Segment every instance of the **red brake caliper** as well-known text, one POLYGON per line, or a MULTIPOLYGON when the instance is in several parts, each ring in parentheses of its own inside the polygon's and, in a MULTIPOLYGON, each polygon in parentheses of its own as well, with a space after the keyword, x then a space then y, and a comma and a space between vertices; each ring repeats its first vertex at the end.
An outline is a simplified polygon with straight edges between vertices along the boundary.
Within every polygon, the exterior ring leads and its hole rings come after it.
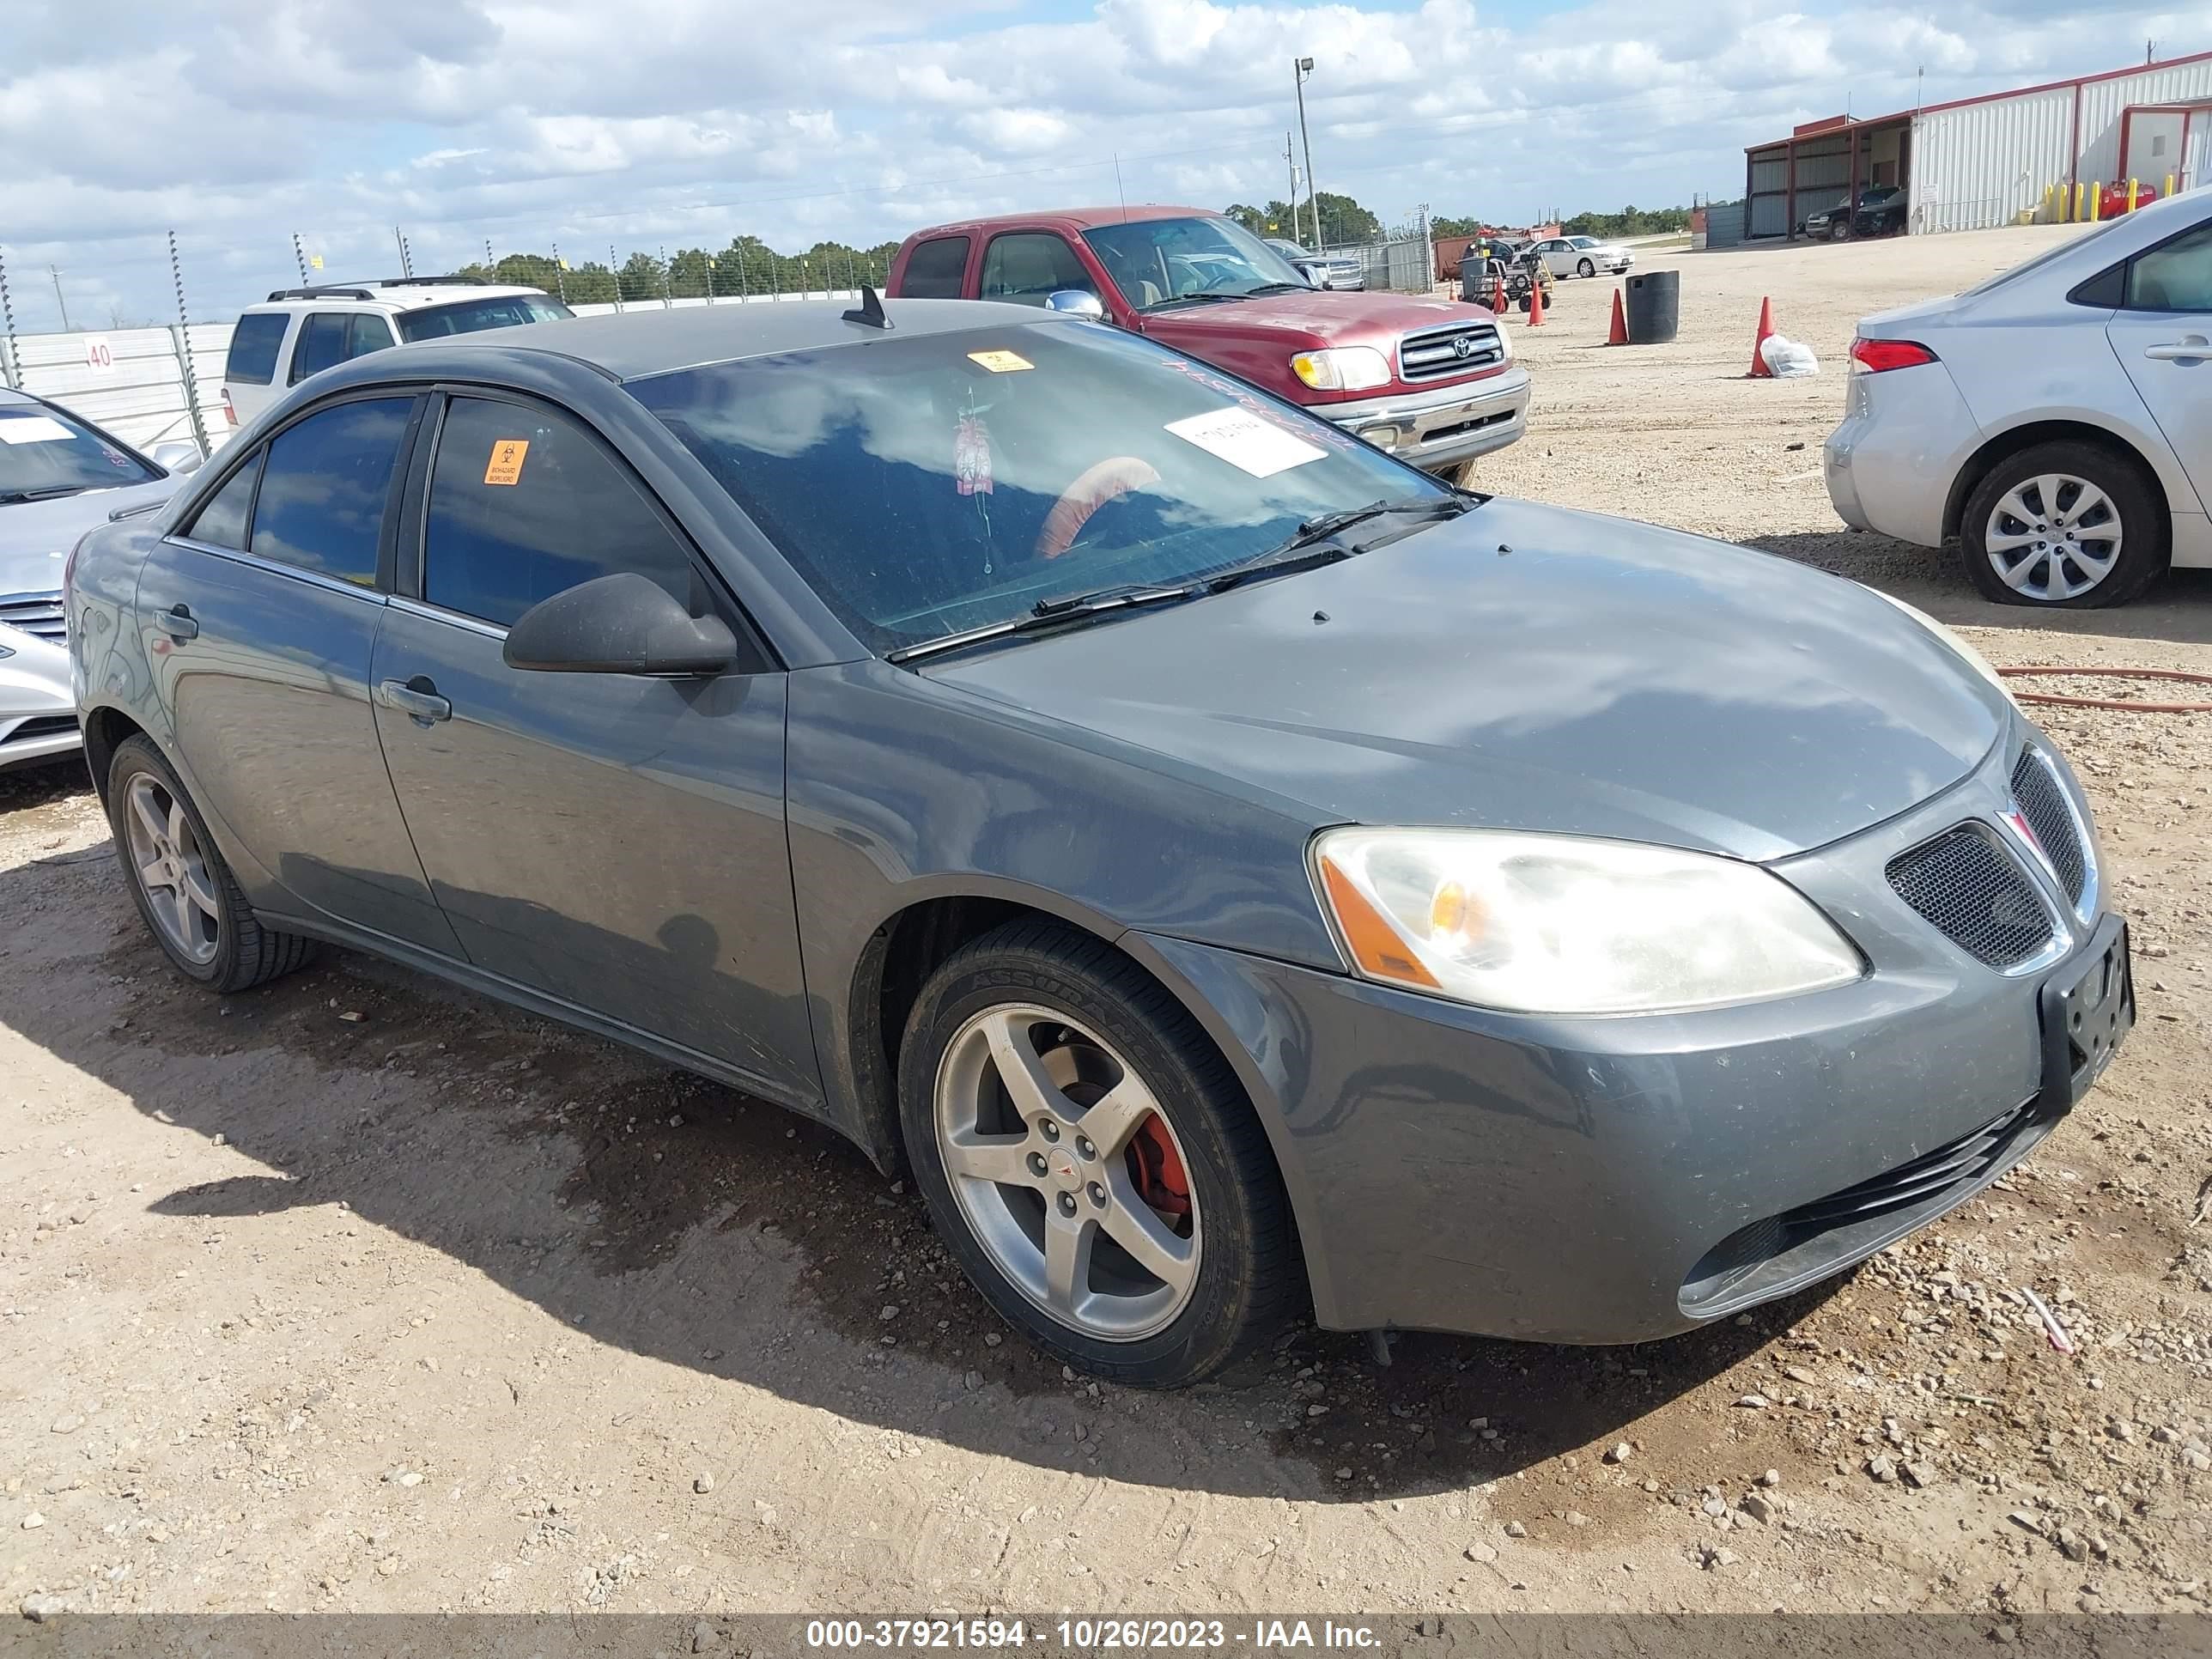
POLYGON ((1188 1215, 1191 1206, 1187 1173, 1163 1120, 1156 1113, 1144 1120, 1131 1141, 1138 1192, 1148 1205, 1165 1216, 1188 1215))

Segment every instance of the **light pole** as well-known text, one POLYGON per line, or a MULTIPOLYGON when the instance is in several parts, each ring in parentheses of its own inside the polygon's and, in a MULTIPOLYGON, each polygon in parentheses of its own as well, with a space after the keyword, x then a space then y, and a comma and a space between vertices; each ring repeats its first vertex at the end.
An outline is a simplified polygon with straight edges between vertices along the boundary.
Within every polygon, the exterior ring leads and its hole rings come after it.
POLYGON ((1297 97, 1300 138, 1304 155, 1306 183, 1311 204, 1314 234, 1314 251, 1317 253, 1322 250, 1321 225, 1318 215, 1318 203, 1303 97, 1303 82, 1313 71, 1314 61, 1310 56, 1294 59, 1294 83, 1297 97))

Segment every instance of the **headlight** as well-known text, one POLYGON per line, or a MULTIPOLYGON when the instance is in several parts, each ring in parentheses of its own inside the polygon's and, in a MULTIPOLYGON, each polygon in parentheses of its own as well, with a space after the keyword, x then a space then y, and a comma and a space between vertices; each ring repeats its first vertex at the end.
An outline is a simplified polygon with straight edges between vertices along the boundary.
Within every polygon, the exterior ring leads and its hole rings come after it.
POLYGON ((1364 977, 1481 1006, 1528 1013, 1593 1014, 1682 1010, 1785 996, 1851 982, 1863 971, 1859 954, 1808 899, 1766 870, 1726 858, 1632 842, 1516 831, 1345 828, 1325 831, 1312 844, 1316 884, 1348 957, 1364 977))
POLYGON ((2018 709, 2020 706, 2002 678, 1977 649, 1938 620, 1877 587, 1868 586, 1867 591, 1883 599, 1931 633, 1998 690, 2018 709))
POLYGON ((1388 385, 1391 377, 1389 362, 1382 352, 1370 347, 1339 347, 1300 353, 1291 357, 1291 367, 1302 382, 1315 390, 1355 391, 1388 385))

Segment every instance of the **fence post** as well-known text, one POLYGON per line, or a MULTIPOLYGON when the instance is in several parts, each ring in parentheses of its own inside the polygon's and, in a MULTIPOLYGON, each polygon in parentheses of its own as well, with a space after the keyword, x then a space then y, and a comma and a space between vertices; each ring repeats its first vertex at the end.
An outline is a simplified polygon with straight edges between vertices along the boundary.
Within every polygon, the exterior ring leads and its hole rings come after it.
POLYGON ((178 307, 178 322, 170 331, 181 371, 187 416, 203 457, 212 453, 200 410, 189 336, 189 325, 175 232, 172 229, 167 234, 178 307))
POLYGON ((4 341, 0 341, 0 382, 12 387, 21 387, 21 380, 11 303, 7 283, 4 252, 0 252, 0 321, 4 321, 4 341))

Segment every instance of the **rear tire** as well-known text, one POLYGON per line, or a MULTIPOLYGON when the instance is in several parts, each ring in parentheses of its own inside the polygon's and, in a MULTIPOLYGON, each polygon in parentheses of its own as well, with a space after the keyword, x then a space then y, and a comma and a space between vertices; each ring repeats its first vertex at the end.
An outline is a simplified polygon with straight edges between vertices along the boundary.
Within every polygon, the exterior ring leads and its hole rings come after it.
POLYGON ((2133 600, 2167 570, 2171 554, 2171 523, 2158 482, 2139 462, 2105 447, 2075 439, 2037 444, 1996 464, 1969 496, 1960 526, 1960 553, 1966 575, 1984 597, 1999 604, 2069 609, 2105 608, 2133 600))
POLYGON ((260 925, 181 782, 157 747, 143 734, 120 742, 110 761, 106 797, 116 852, 143 921, 171 963, 185 977, 224 994, 260 985, 303 965, 313 953, 313 941, 260 925))
POLYGON ((995 930, 954 953, 926 981, 907 1023, 899 1057, 899 1106, 908 1158, 939 1237, 994 1310, 1050 1356, 1099 1376, 1139 1386, 1182 1387, 1215 1373, 1269 1339, 1304 1295, 1286 1196, 1266 1136, 1230 1068, 1178 1002, 1134 964, 1099 941, 1047 921, 1020 921, 995 930))

